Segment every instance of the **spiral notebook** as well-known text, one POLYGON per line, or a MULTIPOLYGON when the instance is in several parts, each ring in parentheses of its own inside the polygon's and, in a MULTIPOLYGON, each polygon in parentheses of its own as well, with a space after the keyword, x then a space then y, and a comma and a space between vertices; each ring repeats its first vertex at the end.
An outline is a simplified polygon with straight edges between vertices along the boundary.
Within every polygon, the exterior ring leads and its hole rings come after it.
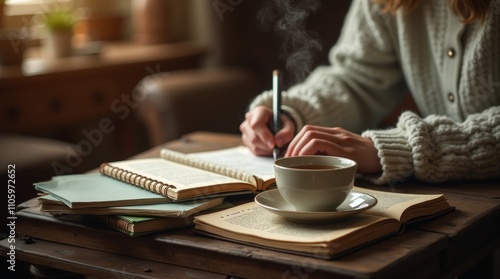
POLYGON ((207 152, 185 154, 166 149, 161 150, 161 158, 136 159, 107 163, 103 163, 100 167, 101 173, 119 180, 148 190, 174 200, 184 200, 210 196, 220 196, 261 191, 275 185, 273 161, 272 157, 260 157, 253 154, 245 147, 239 147, 207 152))

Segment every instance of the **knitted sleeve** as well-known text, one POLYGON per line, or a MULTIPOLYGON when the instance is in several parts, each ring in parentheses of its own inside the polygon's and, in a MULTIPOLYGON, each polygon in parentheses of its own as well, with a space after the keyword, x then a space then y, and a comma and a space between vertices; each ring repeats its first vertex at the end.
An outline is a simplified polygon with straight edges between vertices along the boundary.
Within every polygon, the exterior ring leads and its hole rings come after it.
MULTIPOLYGON (((328 126, 339 126, 354 132, 360 133, 368 128, 376 127, 379 123, 400 101, 407 90, 394 48, 390 25, 391 21, 386 19, 387 14, 381 14, 380 8, 371 1, 354 0, 347 16, 339 39, 329 54, 331 65, 318 67, 311 73, 305 81, 292 87, 283 93, 282 103, 287 107, 290 114, 295 115, 299 121, 305 124, 328 126)), ((271 107, 272 103, 272 91, 267 91, 256 97, 251 104, 250 109, 260 105, 271 107)))
POLYGON ((372 139, 377 149, 384 170, 380 176, 363 176, 375 184, 392 184, 413 175, 420 180, 432 183, 438 183, 451 180, 474 179, 488 179, 500 177, 500 107, 496 105, 478 114, 472 114, 462 123, 455 122, 446 117, 432 115, 423 119, 411 112, 406 112, 402 114, 395 128, 386 130, 374 130, 366 131, 362 135, 372 139))

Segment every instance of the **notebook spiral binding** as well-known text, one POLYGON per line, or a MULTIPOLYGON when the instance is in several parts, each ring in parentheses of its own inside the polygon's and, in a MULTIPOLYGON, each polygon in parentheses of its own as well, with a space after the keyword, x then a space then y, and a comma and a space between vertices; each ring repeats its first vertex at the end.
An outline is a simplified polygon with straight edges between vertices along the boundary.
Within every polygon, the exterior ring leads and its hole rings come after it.
POLYGON ((114 178, 127 183, 140 187, 152 192, 168 197, 168 190, 171 188, 175 189, 175 186, 163 183, 157 180, 145 177, 145 176, 120 168, 112 166, 108 164, 103 164, 100 169, 102 174, 107 175, 114 178))

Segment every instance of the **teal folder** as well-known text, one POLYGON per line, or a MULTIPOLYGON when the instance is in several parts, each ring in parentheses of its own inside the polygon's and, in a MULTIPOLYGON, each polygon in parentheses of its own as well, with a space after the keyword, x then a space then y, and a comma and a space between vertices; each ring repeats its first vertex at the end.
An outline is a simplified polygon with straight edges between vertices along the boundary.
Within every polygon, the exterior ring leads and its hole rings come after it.
POLYGON ((49 181, 34 183, 35 189, 42 192, 49 193, 71 208, 96 207, 121 206, 128 205, 151 204, 166 203, 173 202, 172 200, 163 196, 109 177, 103 175, 98 173, 93 173, 89 174, 82 174, 55 176, 49 181))

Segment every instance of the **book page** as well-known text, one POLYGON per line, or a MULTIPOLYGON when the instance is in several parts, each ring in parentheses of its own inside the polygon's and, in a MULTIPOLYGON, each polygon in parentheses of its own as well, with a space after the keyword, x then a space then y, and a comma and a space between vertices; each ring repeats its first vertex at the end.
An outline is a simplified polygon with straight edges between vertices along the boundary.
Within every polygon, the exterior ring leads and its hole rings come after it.
POLYGON ((204 230, 204 224, 208 224, 211 226, 241 235, 251 236, 269 240, 283 242, 312 243, 325 243, 336 239, 340 239, 371 224, 373 224, 385 219, 380 217, 365 215, 359 215, 340 222, 324 224, 302 224, 289 221, 262 208, 253 202, 251 202, 240 206, 220 212, 197 216, 195 219, 196 228, 204 230))
POLYGON ((377 204, 373 207, 362 214, 368 214, 386 217, 395 218, 403 223, 408 221, 410 219, 436 213, 447 209, 449 206, 442 194, 432 194, 426 195, 418 194, 400 193, 380 191, 358 187, 354 187, 353 190, 366 193, 374 196, 377 200, 377 204))
POLYGON ((254 155, 249 149, 243 146, 240 146, 232 148, 207 152, 190 153, 188 156, 215 163, 216 164, 223 165, 256 175, 263 178, 274 177, 274 161, 272 157, 266 157, 254 155))
POLYGON ((161 150, 161 156, 166 159, 188 165, 214 172, 227 176, 257 184, 256 179, 266 181, 274 178, 274 160, 270 157, 263 157, 254 155, 248 148, 241 146, 237 147, 213 151, 185 154, 166 149, 161 150))

